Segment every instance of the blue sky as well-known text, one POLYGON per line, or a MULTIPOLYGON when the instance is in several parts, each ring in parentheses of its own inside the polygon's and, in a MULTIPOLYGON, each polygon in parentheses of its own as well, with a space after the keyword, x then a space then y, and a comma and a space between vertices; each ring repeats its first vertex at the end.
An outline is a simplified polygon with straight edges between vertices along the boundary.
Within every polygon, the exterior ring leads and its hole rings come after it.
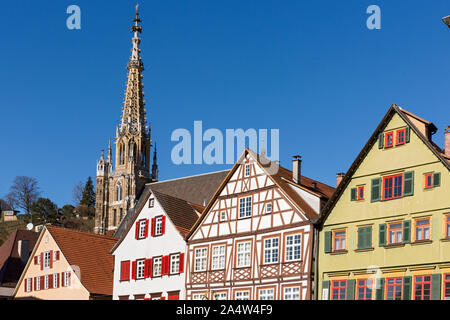
MULTIPOLYGON (((450 3, 444 0, 422 1, 374 1, 354 0, 338 1, 206 0, 184 1, 179 0, 141 1, 143 28, 141 48, 145 66, 144 78, 148 115, 158 148, 160 180, 224 169, 230 165, 173 165, 169 154, 176 143, 170 141, 171 132, 179 127, 193 131, 193 120, 202 120, 204 129, 266 128, 280 130, 280 163, 290 169, 292 154, 303 155, 303 175, 334 185, 336 172, 346 171, 391 104, 395 103, 435 124, 439 128, 433 140, 443 147, 443 130, 450 122, 450 58, 450 30, 441 22, 441 17, 450 14, 450 3), (381 8, 381 30, 368 30, 366 8, 374 3, 381 8)), ((130 25, 136 1, 2 1, 0 67, 2 154, 0 162, 0 197, 7 193, 14 177, 18 175, 32 176, 38 180, 43 196, 48 197, 61 206, 72 201, 72 188, 79 181, 95 176, 96 160, 115 132, 115 123, 120 117, 126 81, 126 65, 131 49, 130 25), (68 30, 66 9, 71 3, 81 7, 81 30, 68 30)))

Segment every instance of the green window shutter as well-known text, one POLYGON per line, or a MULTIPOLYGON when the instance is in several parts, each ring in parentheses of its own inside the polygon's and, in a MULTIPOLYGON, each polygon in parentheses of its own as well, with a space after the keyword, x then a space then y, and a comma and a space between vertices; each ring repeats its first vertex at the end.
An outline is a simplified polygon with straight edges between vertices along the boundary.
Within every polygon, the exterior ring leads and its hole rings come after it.
POLYGON ((438 172, 433 174, 433 187, 438 187, 440 186, 440 182, 441 178, 440 172, 438 172))
POLYGON ((364 231, 363 229, 365 228, 359 227, 357 233, 358 231, 358 237, 357 249, 364 249, 365 247, 364 231))
POLYGON ((330 253, 332 250, 332 232, 330 231, 326 231, 324 234, 324 249, 325 253, 330 253))
POLYGON ((351 201, 353 201, 357 200, 357 189, 355 188, 351 188, 351 201))
POLYGON ((346 296, 346 300, 354 300, 355 298, 355 290, 356 280, 354 279, 350 279, 348 280, 347 281, 346 296))
POLYGON ((408 143, 410 142, 410 129, 411 128, 407 127, 405 129, 405 142, 408 143))
POLYGON ((371 202, 373 202, 380 201, 381 197, 381 178, 375 178, 371 180, 371 202))
POLYGON ((383 278, 377 278, 376 281, 376 292, 375 296, 376 300, 384 300, 384 291, 385 279, 383 278))
POLYGON ((414 193, 414 171, 404 172, 404 178, 403 195, 406 196, 412 196, 414 193))
POLYGON ((411 228, 411 221, 409 220, 405 220, 403 223, 403 243, 408 243, 410 242, 411 228))
POLYGON ((372 248, 372 226, 368 226, 370 227, 366 227, 366 232, 365 236, 366 240, 366 248, 372 248))
POLYGON ((366 227, 362 227, 358 228, 358 241, 357 248, 360 249, 367 249, 372 248, 372 228, 373 227, 370 226, 366 227))
POLYGON ((378 139, 378 148, 381 149, 384 147, 384 134, 382 133, 380 133, 378 139))
POLYGON ((379 227, 379 246, 385 246, 386 244, 386 224, 380 224, 379 227))
POLYGON ((431 300, 440 300, 441 298, 441 274, 432 274, 431 279, 431 300))
POLYGON ((405 276, 403 279, 403 300, 411 300, 411 289, 412 277, 410 276, 405 276))
MULTIPOLYGON (((330 287, 330 281, 322 281, 322 292, 323 294, 323 289, 328 289, 328 298, 329 300, 331 296, 330 287)), ((323 301, 323 297, 322 295, 322 299, 323 301)))

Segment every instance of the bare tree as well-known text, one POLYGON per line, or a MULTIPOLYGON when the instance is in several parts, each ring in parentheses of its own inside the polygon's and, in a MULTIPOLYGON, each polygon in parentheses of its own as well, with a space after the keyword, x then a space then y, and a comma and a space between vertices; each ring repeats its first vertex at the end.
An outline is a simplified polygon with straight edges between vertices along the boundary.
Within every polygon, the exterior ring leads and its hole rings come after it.
POLYGON ((11 192, 9 192, 6 196, 5 194, 4 201, 14 210, 17 206, 16 201, 13 193, 11 192))
POLYGON ((27 214, 31 214, 31 208, 32 204, 36 201, 40 193, 38 185, 37 180, 31 177, 23 176, 17 176, 13 181, 13 185, 11 186, 9 195, 11 195, 11 198, 15 205, 20 208, 24 210, 27 214))
POLYGON ((80 181, 74 186, 72 192, 73 200, 75 204, 75 206, 79 205, 82 199, 83 195, 84 186, 82 182, 80 181))

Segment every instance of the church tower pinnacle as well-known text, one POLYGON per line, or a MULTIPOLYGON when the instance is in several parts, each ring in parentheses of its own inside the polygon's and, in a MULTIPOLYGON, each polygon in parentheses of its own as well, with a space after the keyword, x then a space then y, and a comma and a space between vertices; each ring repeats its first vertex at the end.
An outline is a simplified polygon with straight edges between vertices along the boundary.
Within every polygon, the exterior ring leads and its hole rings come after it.
MULTIPOLYGON (((156 180, 153 174, 155 162, 152 167, 152 175, 150 170, 151 129, 146 116, 143 78, 144 65, 142 61, 140 48, 142 28, 137 4, 131 32, 133 33, 131 55, 127 64, 127 81, 121 117, 116 127, 116 134, 114 138, 115 150, 114 169, 113 171, 111 140, 109 144, 106 162, 102 154, 97 166, 97 190, 95 228, 96 233, 105 233, 110 230, 115 230, 129 209, 134 207, 146 183, 156 180), (98 170, 104 168, 108 170, 98 170)), ((156 149, 155 151, 154 161, 156 161, 156 149)))

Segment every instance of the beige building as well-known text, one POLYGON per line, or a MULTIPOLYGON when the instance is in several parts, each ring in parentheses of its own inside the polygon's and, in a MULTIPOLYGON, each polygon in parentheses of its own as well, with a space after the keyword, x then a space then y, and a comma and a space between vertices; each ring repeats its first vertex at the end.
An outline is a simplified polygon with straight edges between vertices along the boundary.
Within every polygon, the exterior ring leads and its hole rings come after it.
POLYGON ((115 149, 115 157, 113 165, 111 142, 109 144, 106 160, 102 150, 101 158, 97 161, 96 195, 95 232, 103 234, 116 230, 118 226, 129 209, 134 207, 147 182, 157 181, 158 173, 156 158, 156 145, 153 155, 153 162, 151 174, 150 173, 151 130, 146 117, 146 113, 142 80, 144 67, 140 54, 139 46, 140 42, 139 33, 143 32, 139 23, 141 22, 136 11, 136 16, 133 20, 134 24, 131 29, 134 34, 132 41, 132 54, 127 65, 128 73, 128 78, 121 120, 116 127, 116 135, 114 139, 115 149))
POLYGON ((116 238, 46 225, 41 232, 33 251, 13 293, 13 299, 71 300, 111 299, 113 284, 113 256, 109 253, 116 242, 116 238))

